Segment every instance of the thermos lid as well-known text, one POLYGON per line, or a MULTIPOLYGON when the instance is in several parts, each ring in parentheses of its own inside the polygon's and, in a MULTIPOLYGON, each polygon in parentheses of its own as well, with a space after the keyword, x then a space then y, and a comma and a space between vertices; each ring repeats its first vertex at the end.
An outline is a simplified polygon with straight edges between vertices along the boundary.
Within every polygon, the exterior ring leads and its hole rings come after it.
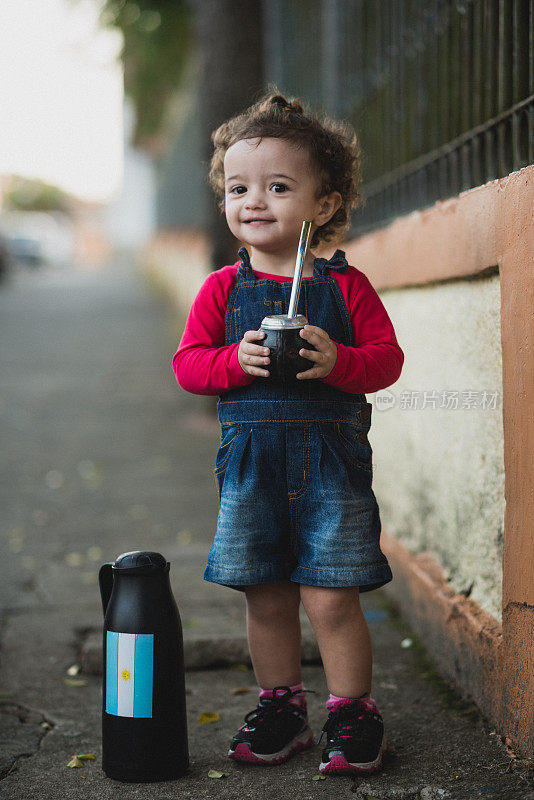
POLYGON ((167 561, 160 553, 148 551, 130 551, 122 554, 118 556, 113 565, 113 570, 125 571, 139 573, 150 573, 166 569, 167 565, 167 561))
POLYGON ((308 323, 306 316, 302 315, 291 317, 287 315, 271 315, 266 317, 262 320, 261 327, 263 329, 269 330, 290 329, 299 329, 308 323))

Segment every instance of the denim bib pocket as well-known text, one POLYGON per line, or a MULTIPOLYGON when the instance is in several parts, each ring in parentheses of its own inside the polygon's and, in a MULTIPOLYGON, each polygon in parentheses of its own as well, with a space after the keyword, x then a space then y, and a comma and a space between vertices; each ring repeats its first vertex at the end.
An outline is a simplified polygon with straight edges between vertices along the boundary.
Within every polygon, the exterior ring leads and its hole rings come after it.
POLYGON ((217 477, 225 470, 229 462, 233 450, 238 437, 242 431, 243 423, 230 423, 221 425, 221 442, 216 456, 215 463, 214 473, 217 477))
POLYGON ((367 437, 367 426, 346 422, 338 422, 336 425, 338 439, 349 455, 353 464, 359 468, 371 473, 372 471, 372 449, 367 437))

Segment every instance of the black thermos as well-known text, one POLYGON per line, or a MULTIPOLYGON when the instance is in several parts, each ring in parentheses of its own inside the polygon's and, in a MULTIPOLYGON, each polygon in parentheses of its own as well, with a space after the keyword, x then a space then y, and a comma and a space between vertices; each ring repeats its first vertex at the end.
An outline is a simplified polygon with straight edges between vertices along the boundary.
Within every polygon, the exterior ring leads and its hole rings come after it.
POLYGON ((170 565, 160 553, 135 551, 120 555, 113 564, 105 564, 100 568, 99 579, 104 612, 103 661, 102 763, 104 772, 109 778, 126 782, 143 782, 169 780, 182 776, 189 766, 187 734, 182 626, 168 577, 170 565))

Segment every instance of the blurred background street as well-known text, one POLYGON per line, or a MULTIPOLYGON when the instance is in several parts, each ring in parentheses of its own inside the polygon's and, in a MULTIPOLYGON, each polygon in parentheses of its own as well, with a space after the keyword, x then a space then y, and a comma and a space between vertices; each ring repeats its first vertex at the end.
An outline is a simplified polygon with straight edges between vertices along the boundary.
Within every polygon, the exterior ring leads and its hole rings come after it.
MULTIPOLYGON (((1 569, 2 600, 5 609, 33 609, 37 612, 67 604, 81 629, 85 618, 98 604, 97 568, 127 549, 160 549, 172 560, 178 559, 185 573, 188 552, 206 549, 217 513, 217 493, 211 467, 218 440, 217 426, 193 396, 178 392, 170 364, 179 331, 178 315, 141 278, 136 263, 117 258, 96 272, 43 268, 37 273, 19 273, 0 294, 2 448, 1 499, 3 531, 1 569), (197 489, 201 484, 203 501, 199 505, 197 489), (183 460, 188 451, 196 457, 183 460)), ((213 585, 210 601, 216 614, 221 613, 229 593, 213 585)), ((217 629, 223 621, 220 617, 213 622, 217 629)))

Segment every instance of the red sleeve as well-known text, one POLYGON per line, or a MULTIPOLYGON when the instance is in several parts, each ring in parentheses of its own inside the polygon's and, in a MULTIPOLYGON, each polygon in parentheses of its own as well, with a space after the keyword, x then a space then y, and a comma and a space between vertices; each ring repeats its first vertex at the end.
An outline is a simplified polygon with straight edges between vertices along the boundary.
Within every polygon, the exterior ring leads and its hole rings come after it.
POLYGON ((237 359, 239 344, 225 345, 225 323, 228 300, 235 281, 237 265, 212 272, 206 279, 192 305, 178 349, 172 358, 173 369, 179 385, 188 392, 201 395, 218 395, 230 389, 250 384, 255 378, 242 370, 237 359))
POLYGON ((400 376, 404 359, 403 353, 397 342, 393 326, 385 308, 377 293, 366 276, 358 270, 349 267, 349 272, 339 276, 339 284, 345 299, 351 317, 355 346, 352 347, 337 343, 338 355, 336 363, 332 371, 321 380, 345 392, 357 394, 374 392, 387 387, 396 382, 400 376))

